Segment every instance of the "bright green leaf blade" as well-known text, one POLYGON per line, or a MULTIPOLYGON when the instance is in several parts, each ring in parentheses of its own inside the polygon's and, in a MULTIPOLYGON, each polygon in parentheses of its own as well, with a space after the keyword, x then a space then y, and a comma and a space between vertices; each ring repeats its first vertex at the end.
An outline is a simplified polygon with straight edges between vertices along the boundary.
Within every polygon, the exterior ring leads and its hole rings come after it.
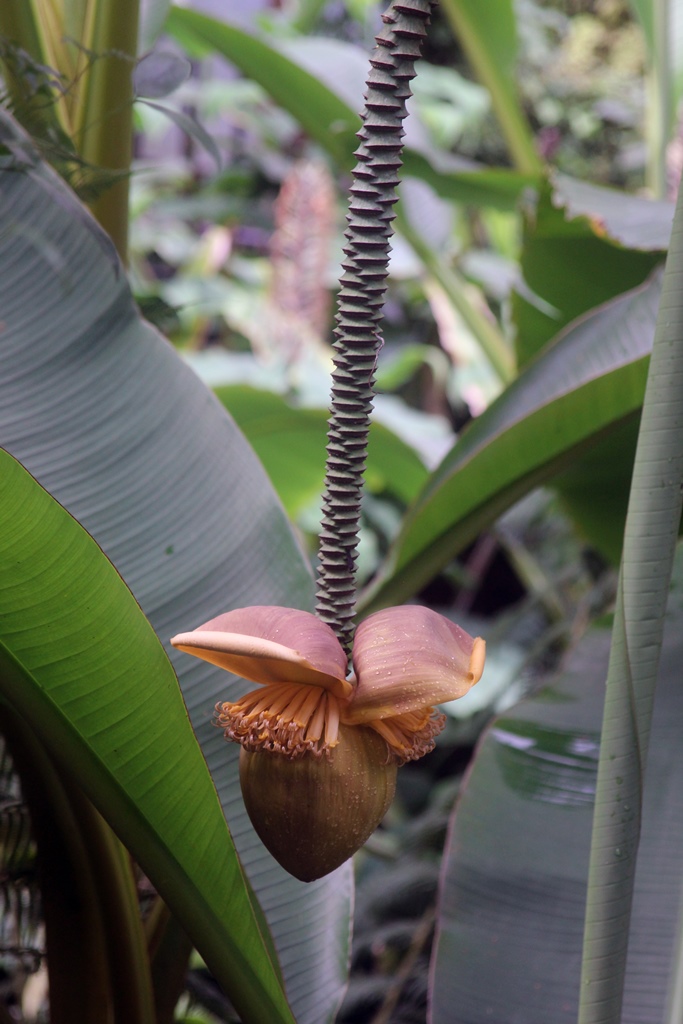
POLYGON ((405 519, 402 531, 362 602, 364 610, 401 601, 414 593, 449 563, 452 557, 507 508, 534 487, 560 473, 607 434, 637 415, 641 407, 662 277, 657 273, 647 284, 610 302, 565 331, 466 431, 432 476, 405 519))
POLYGON ((640 418, 637 416, 616 428, 553 480, 553 487, 561 497, 563 505, 572 517, 582 535, 605 557, 614 565, 618 565, 621 554, 624 527, 640 418))
POLYGON ((69 770, 118 833, 185 928, 246 1021, 293 1021, 269 956, 211 778, 191 728, 174 673, 157 638, 123 581, 92 539, 10 455, 0 449, 0 686, 3 694, 69 770))
MULTIPOLYGON (((265 604, 312 607, 312 577, 261 466, 219 403, 156 331, 140 319, 111 243, 59 179, 36 158, 25 135, 4 115, 0 120, 1 141, 15 154, 15 166, 0 173, 0 300, 4 328, 0 336, 0 441, 87 528, 119 570, 163 641, 232 607, 265 604)), ((352 873, 350 864, 308 887, 287 875, 267 853, 248 822, 238 784, 238 752, 211 724, 214 703, 244 691, 244 686, 210 665, 173 650, 172 657, 195 732, 217 788, 238 852, 269 920, 284 973, 289 999, 299 1024, 321 1024, 335 1013, 346 979, 352 873)))
POLYGON ((322 410, 292 408, 280 395, 241 385, 215 387, 215 392, 249 441, 264 467, 288 514, 294 518, 322 493, 324 476, 327 415, 322 410))
MULTIPOLYGON (((293 116, 311 138, 320 144, 342 169, 351 170, 355 163, 354 152, 358 145, 356 134, 360 126, 358 111, 345 98, 349 91, 345 85, 350 58, 353 72, 357 66, 357 48, 335 43, 333 50, 325 49, 326 61, 333 60, 339 83, 338 90, 331 89, 317 72, 317 63, 309 52, 304 61, 301 45, 310 44, 311 40, 287 40, 282 49, 238 27, 186 8, 172 7, 166 25, 167 30, 189 51, 202 55, 219 52, 265 89, 274 101, 293 116)), ((417 149, 407 145, 403 156, 404 174, 423 178, 442 196, 473 204, 513 210, 524 187, 535 182, 535 175, 496 170, 480 170, 446 154, 434 154, 427 145, 417 149)), ((362 84, 358 91, 358 110, 362 101, 362 84)), ((327 46, 334 41, 320 40, 320 46, 327 46)))
MULTIPOLYGON (((279 395, 245 386, 235 385, 215 388, 217 394, 255 450, 290 516, 294 517, 322 494, 325 468, 325 450, 327 438, 327 412, 321 409, 297 408, 290 405, 279 395)), ((377 492, 387 491, 407 503, 415 497, 428 476, 427 470, 415 451, 382 424, 373 423, 370 430, 367 466, 368 487, 377 492)))
POLYGON ((425 155, 415 150, 405 149, 403 160, 403 175, 421 179, 431 186, 438 195, 445 199, 451 199, 464 205, 483 206, 495 209, 514 211, 517 207, 522 193, 524 189, 535 184, 536 179, 507 169, 465 170, 457 172, 439 168, 439 163, 436 159, 428 160, 425 155))
POLYGON ((381 423, 373 422, 370 427, 366 473, 367 485, 370 490, 380 493, 386 491, 407 504, 415 498, 428 479, 428 471, 414 449, 381 423))
POLYGON ((649 50, 652 51, 654 40, 653 13, 652 9, 653 5, 653 0, 630 0, 630 4, 642 27, 646 42, 649 50))
MULTIPOLYGON (((463 1024, 517 1024, 575 1024, 578 1002, 585 893, 603 699, 610 633, 597 630, 583 638, 560 679, 495 721, 483 737, 457 808, 445 856, 433 964, 432 1020, 463 1024)), ((683 759, 680 755, 679 724, 683 716, 683 691, 679 684, 683 644, 680 630, 673 619, 662 657, 661 689, 657 696, 629 952, 624 1020, 634 1024, 662 1021, 680 901, 680 879, 683 872, 683 759)))

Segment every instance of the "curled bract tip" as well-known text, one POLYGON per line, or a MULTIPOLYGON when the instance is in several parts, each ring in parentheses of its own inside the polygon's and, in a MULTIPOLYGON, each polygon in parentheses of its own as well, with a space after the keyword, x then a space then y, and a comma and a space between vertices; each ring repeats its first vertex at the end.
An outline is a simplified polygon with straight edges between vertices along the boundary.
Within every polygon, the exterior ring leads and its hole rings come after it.
POLYGON ((212 619, 190 632, 177 634, 170 640, 173 646, 251 681, 264 685, 279 684, 285 682, 322 687, 341 699, 349 697, 353 688, 346 679, 347 659, 332 629, 309 612, 274 606, 255 606, 225 613, 212 619))
POLYGON ((339 726, 370 726, 384 738, 392 757, 401 763, 422 756, 434 747, 434 739, 444 724, 434 706, 463 696, 481 678, 485 657, 485 642, 431 609, 419 606, 388 608, 369 616, 357 629, 353 652, 354 675, 347 679, 347 658, 331 627, 309 612, 273 606, 254 606, 221 614, 191 632, 178 634, 170 642, 178 648, 263 686, 236 701, 219 703, 215 718, 229 739, 239 742, 248 752, 267 751, 295 758, 309 753, 317 757, 329 752, 339 743, 339 726))

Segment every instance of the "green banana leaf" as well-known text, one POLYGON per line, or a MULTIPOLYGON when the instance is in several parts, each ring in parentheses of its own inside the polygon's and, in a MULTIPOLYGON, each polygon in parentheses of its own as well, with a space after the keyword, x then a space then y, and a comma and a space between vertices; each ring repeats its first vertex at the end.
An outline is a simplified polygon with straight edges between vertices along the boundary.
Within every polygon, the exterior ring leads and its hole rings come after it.
MULTIPOLYGON (((583 1024, 622 1024, 622 1007, 643 809, 644 790, 660 658, 683 508, 683 327, 683 193, 679 193, 662 287, 635 457, 615 600, 596 790, 589 868, 578 1020, 583 1024)), ((674 1003, 665 1009, 665 1020, 672 1021, 681 1016, 682 972, 678 946, 674 1003)))
MULTIPOLYGON (((349 79, 356 79, 359 63, 367 70, 367 55, 351 45, 329 40, 304 40, 288 39, 281 45, 270 38, 257 36, 225 21, 221 21, 194 10, 172 6, 165 28, 189 52, 201 56, 218 51, 247 76, 262 86, 275 102, 295 118, 307 134, 323 148, 342 169, 351 170, 355 163, 354 152, 358 145, 356 134, 360 126, 358 111, 361 105, 364 79, 360 76, 356 109, 347 100, 349 79), (336 82, 336 89, 327 84, 332 77, 336 82)), ((407 144, 404 154, 403 174, 423 178, 439 195, 469 204, 513 210, 523 189, 536 181, 536 174, 482 169, 421 144, 417 148, 407 144)))
MULTIPOLYGON (((661 286, 661 274, 657 270, 647 283, 607 303, 565 330, 480 417, 473 421, 434 473, 404 519, 403 527, 374 580, 362 595, 361 606, 366 611, 405 599, 435 576, 456 554, 526 492, 560 474, 605 436, 634 422, 641 408, 661 286)), ((599 510, 603 496, 607 499, 614 481, 608 464, 592 499, 599 510)), ((617 481, 622 467, 616 465, 617 481)))
MULTIPOLYGON (((140 318, 112 244, 55 174, 38 159, 24 133, 4 113, 0 118, 0 303, 4 328, 0 336, 0 441, 89 532, 117 567, 168 651, 168 638, 230 608, 253 604, 312 605, 312 579, 283 511, 257 459, 215 397, 184 364, 166 340, 140 318)), ((238 853, 271 926, 294 1015, 301 1024, 331 1020, 342 995, 347 971, 352 871, 349 863, 328 878, 306 886, 287 875, 266 852, 247 820, 237 780, 237 752, 211 724, 214 703, 243 691, 245 685, 207 664, 174 651, 170 652, 195 732, 217 789, 238 853)))
POLYGON ((89 535, 7 452, 0 449, 0 693, 22 716, 56 758, 81 782, 82 786, 153 881, 246 1020, 294 1022, 273 963, 207 767, 192 731, 177 682, 162 646, 120 576, 89 535))
POLYGON ((593 233, 629 249, 654 252, 668 250, 676 203, 671 200, 656 200, 579 180, 560 173, 553 173, 550 179, 553 191, 552 196, 553 206, 564 209, 567 219, 572 220, 577 217, 585 217, 590 223, 593 233))
MULTIPOLYGON (((444 861, 433 963, 432 1020, 459 1024, 518 1024, 575 1024, 577 1017, 585 900, 599 742, 610 639, 609 630, 595 629, 583 638, 558 679, 493 722, 482 738, 455 812, 444 861)), ((644 795, 644 813, 631 927, 623 1020, 633 1024, 662 1022, 672 979, 683 867, 683 760, 679 735, 683 706, 680 672, 683 644, 680 628, 681 582, 680 565, 674 594, 677 611, 670 616, 663 649, 644 795)))
POLYGON ((559 176, 541 188, 536 204, 525 212, 521 267, 526 290, 513 293, 513 313, 518 361, 522 368, 564 327, 581 315, 643 282, 657 264, 661 263, 668 245, 673 217, 673 204, 652 201, 575 181, 559 176))
MULTIPOLYGON (((555 175, 540 193, 535 209, 526 215, 521 265, 527 292, 512 295, 519 363, 526 366, 570 321, 644 281, 653 268, 662 261, 670 239, 674 204, 654 201, 555 175)), ((589 541, 615 564, 619 559, 638 425, 631 422, 604 438, 553 483, 568 510, 589 541)))

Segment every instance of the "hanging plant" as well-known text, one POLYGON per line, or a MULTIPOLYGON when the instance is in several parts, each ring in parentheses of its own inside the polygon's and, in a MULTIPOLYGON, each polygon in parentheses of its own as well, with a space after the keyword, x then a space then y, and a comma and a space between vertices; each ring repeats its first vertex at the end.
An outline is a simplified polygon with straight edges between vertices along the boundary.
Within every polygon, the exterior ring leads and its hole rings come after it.
POLYGON ((441 615, 420 606, 392 608, 375 613, 361 623, 354 636, 357 551, 363 481, 377 358, 382 342, 380 324, 385 292, 406 105, 433 4, 426 0, 399 0, 382 16, 385 23, 372 56, 347 222, 344 269, 339 293, 318 580, 316 614, 289 608, 255 607, 230 611, 172 639, 173 645, 260 685, 238 701, 218 703, 215 720, 230 741, 241 743, 240 778, 247 811, 260 838, 285 869, 305 882, 323 876, 349 858, 378 826, 394 795, 397 766, 430 752, 445 720, 434 706, 464 695, 482 676, 486 645, 441 615))

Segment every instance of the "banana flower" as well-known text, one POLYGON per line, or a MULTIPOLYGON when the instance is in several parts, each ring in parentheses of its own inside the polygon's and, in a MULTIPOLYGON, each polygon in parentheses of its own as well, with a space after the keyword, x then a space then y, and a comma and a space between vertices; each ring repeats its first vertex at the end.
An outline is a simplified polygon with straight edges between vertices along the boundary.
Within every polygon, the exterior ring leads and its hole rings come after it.
POLYGON ((368 617, 357 627, 353 650, 353 672, 347 676, 347 657, 331 627, 309 612, 281 607, 257 606, 223 613, 191 632, 178 634, 171 641, 173 646, 260 685, 236 701, 218 703, 215 720, 229 739, 242 744, 240 774, 247 809, 263 842, 288 870, 307 881, 326 873, 351 855, 377 826, 393 797, 396 767, 430 751, 445 719, 434 706, 462 696, 480 679, 485 659, 485 643, 434 611, 417 605, 385 609, 368 617), (322 838, 331 832, 333 843, 322 838))

